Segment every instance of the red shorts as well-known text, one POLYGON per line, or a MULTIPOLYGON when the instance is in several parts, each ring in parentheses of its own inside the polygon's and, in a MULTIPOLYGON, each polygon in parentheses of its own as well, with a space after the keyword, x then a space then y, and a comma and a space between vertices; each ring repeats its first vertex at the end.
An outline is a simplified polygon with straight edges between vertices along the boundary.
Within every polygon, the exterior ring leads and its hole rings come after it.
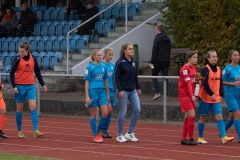
POLYGON ((0 109, 5 109, 6 107, 3 97, 1 98, 0 99, 0 109))
POLYGON ((192 101, 190 97, 179 97, 180 104, 181 106, 181 110, 183 113, 188 111, 192 109, 196 110, 195 109, 195 105, 193 101, 192 101))

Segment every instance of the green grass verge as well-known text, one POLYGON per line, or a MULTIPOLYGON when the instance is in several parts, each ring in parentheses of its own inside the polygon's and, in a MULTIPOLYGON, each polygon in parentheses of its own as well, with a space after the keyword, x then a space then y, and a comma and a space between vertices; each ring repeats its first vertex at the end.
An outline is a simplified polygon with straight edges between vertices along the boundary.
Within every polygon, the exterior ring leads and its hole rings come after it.
MULTIPOLYGON (((28 156, 16 154, 12 154, 0 153, 0 159, 3 160, 49 160, 48 158, 44 158, 38 157, 28 156)), ((50 159, 53 160, 57 160, 55 159, 50 159)))

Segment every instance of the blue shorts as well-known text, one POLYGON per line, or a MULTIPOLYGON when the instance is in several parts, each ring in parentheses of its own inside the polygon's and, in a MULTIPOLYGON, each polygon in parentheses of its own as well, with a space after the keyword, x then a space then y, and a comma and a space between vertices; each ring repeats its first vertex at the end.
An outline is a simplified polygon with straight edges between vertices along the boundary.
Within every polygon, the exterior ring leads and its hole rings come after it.
POLYGON ((207 116, 210 111, 211 111, 215 114, 214 115, 218 114, 222 114, 222 109, 221 102, 215 103, 206 103, 200 99, 199 102, 199 110, 200 116, 207 116))
POLYGON ((26 99, 31 100, 36 100, 36 89, 34 84, 30 84, 32 85, 16 85, 17 89, 18 89, 18 93, 16 94, 15 95, 15 102, 20 103, 25 102, 26 99))
POLYGON ((114 90, 109 89, 111 90, 109 90, 110 98, 110 102, 112 107, 116 106, 116 102, 114 90))
POLYGON ((225 96, 227 107, 229 112, 234 112, 240 110, 240 97, 238 92, 228 93, 226 92, 225 96))
POLYGON ((92 89, 89 89, 89 96, 92 101, 92 102, 89 107, 97 107, 103 105, 108 105, 108 102, 106 90, 105 88, 96 88, 92 89))

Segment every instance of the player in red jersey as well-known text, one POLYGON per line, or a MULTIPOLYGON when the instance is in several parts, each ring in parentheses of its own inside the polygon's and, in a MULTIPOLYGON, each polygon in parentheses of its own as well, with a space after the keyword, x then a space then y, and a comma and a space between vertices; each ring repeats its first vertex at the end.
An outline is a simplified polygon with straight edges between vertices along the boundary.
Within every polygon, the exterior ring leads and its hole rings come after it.
POLYGON ((193 135, 194 130, 195 112, 195 106, 196 98, 194 95, 195 85, 195 81, 197 70, 196 66, 198 59, 197 54, 199 54, 195 51, 188 51, 186 55, 186 59, 189 61, 181 68, 180 72, 180 76, 179 79, 178 88, 179 100, 181 105, 181 109, 184 114, 185 112, 185 116, 183 126, 183 131, 181 140, 181 144, 184 145, 197 145, 197 142, 194 140, 193 135), (188 140, 186 139, 187 135, 190 136, 188 140))

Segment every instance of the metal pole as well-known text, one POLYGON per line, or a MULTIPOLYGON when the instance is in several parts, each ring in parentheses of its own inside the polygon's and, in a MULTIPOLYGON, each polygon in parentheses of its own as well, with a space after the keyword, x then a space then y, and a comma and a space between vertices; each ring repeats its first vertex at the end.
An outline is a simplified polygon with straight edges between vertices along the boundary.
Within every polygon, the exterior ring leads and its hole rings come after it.
POLYGON ((40 85, 37 80, 37 105, 38 115, 40 115, 40 85))
POLYGON ((68 32, 67 35, 67 75, 69 75, 69 55, 70 45, 69 38, 70 32, 68 32))
POLYGON ((128 2, 129 1, 125 0, 125 33, 128 33, 128 2))
POLYGON ((163 119, 165 125, 167 122, 166 123, 167 119, 167 104, 166 106, 167 102, 166 104, 167 94, 167 82, 166 78, 164 78, 163 85, 163 119))

